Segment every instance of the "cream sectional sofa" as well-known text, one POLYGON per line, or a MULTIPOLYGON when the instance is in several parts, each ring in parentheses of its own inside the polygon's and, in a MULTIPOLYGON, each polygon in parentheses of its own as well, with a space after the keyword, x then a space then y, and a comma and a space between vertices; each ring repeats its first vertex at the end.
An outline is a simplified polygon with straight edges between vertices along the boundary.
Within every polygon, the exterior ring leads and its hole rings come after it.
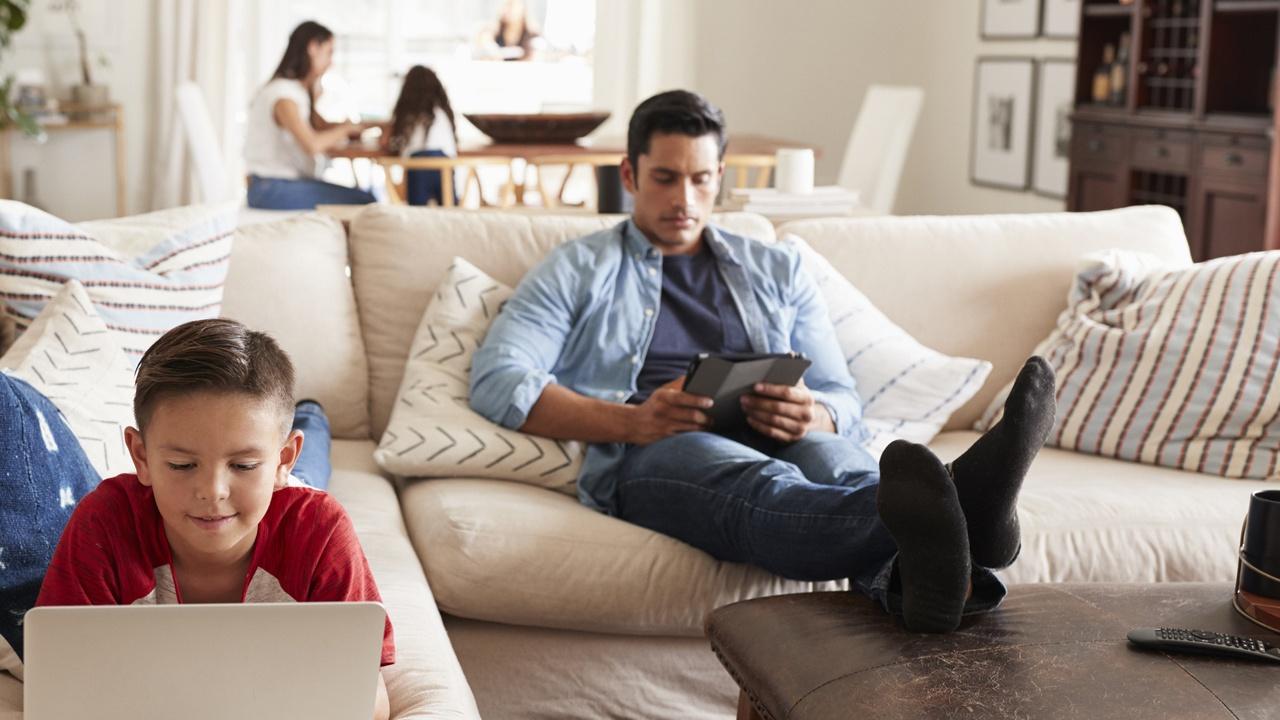
MULTIPOLYGON (((224 313, 277 334, 298 363, 301 394, 318 397, 329 409, 335 435, 333 491, 351 511, 396 624, 401 663, 389 688, 398 717, 472 717, 477 709, 484 718, 731 718, 736 706, 736 687, 702 638, 702 620, 713 607, 748 597, 813 589, 816 585, 784 580, 750 567, 719 562, 679 542, 589 510, 567 495, 515 482, 456 477, 392 481, 377 470, 371 457, 395 401, 405 362, 421 314, 456 255, 511 286, 554 245, 616 223, 620 217, 529 215, 373 206, 352 217, 345 238, 337 221, 312 215, 247 230, 237 241, 224 313), (350 280, 341 271, 349 252, 350 280)), ((1145 251, 1177 264, 1191 263, 1178 216, 1166 208, 1144 207, 1089 214, 869 218, 796 221, 777 228, 803 237, 894 320, 924 343, 945 353, 990 359, 995 368, 980 393, 956 413, 932 446, 948 460, 976 437, 968 428, 1055 323, 1081 255, 1114 246, 1145 251)), ((1019 506, 1025 536, 1022 557, 1004 574, 1010 582, 1228 580, 1234 577, 1234 549, 1248 496, 1261 485, 1045 449, 1033 467, 1019 506)), ((758 215, 732 214, 717 219, 736 231, 770 242, 776 229, 758 215)), ((0 684, 0 704, 13 688, 0 684)))
MULTIPOLYGON (((401 509, 464 671, 484 718, 732 717, 737 689, 702 640, 702 618, 715 606, 747 597, 812 589, 815 585, 779 579, 754 568, 719 562, 679 542, 589 510, 567 495, 515 482, 452 477, 400 482, 401 509)), ((977 436, 967 429, 1057 320, 1081 255, 1111 246, 1149 252, 1177 265, 1191 262, 1179 218, 1168 208, 1144 207, 1090 214, 870 218, 797 221, 777 228, 803 237, 892 318, 924 343, 946 353, 989 359, 995 367, 982 391, 954 415, 932 446, 949 460, 977 436)), ((1020 505, 1025 551, 1006 576, 1010 582, 1228 580, 1234 577, 1234 549, 1248 497, 1260 485, 1047 449, 1033 467, 1020 505)), ((511 286, 555 244, 616 223, 620 217, 523 215, 373 207, 354 217, 349 228, 352 274, 368 368, 369 448, 387 424, 414 332, 425 306, 456 255, 511 286)), ((734 213, 718 220, 737 232, 770 241, 776 230, 760 217, 734 213)))

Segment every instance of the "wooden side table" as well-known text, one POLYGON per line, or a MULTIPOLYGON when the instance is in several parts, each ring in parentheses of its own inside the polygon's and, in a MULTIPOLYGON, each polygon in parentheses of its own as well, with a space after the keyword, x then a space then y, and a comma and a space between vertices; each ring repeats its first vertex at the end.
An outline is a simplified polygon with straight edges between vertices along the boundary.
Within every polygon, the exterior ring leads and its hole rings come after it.
POLYGON ((1001 609, 966 618, 957 632, 944 635, 912 634, 869 599, 852 593, 812 593, 748 600, 717 609, 709 616, 706 630, 714 651, 742 689, 739 719, 798 720, 865 717, 886 720, 925 718, 1071 718, 1149 720, 1274 717, 1280 705, 1280 666, 1270 663, 1138 650, 1127 645, 1126 633, 1135 627, 1158 626, 1210 630, 1277 642, 1277 635, 1250 622, 1231 609, 1232 585, 1224 583, 1024 585, 1014 587, 1001 609))
MULTIPOLYGON (((71 116, 88 116, 88 119, 69 121, 65 123, 42 125, 42 130, 51 136, 70 131, 107 129, 113 132, 116 183, 115 187, 117 216, 125 216, 127 211, 126 168, 123 109, 118 103, 98 108, 88 108, 66 105, 60 106, 60 111, 71 116)), ((15 185, 12 173, 11 135, 15 130, 11 127, 0 130, 0 197, 15 198, 15 185)))

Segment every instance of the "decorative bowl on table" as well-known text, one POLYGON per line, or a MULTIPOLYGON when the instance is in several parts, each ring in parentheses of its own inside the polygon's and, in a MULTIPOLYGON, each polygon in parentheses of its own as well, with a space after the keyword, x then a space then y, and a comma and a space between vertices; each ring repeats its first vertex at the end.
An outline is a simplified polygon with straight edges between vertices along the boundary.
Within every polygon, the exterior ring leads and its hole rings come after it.
POLYGON ((610 116, 609 112, 595 111, 593 112, 521 114, 479 113, 464 113, 464 117, 495 142, 502 143, 572 143, 594 131, 610 116))

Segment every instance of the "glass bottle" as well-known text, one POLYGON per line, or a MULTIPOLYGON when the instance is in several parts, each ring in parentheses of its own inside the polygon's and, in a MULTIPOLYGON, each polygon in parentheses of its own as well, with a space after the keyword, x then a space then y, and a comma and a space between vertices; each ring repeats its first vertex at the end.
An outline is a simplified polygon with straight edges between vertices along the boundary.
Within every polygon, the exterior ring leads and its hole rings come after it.
POLYGON ((1126 32, 1120 36, 1119 43, 1119 49, 1114 61, 1111 65, 1109 75, 1109 103, 1115 105, 1124 105, 1126 101, 1130 35, 1126 32))
POLYGON ((1110 95, 1110 81, 1111 69, 1115 60, 1115 47, 1108 43, 1104 48, 1102 61, 1094 72, 1092 87, 1092 101, 1100 104, 1108 102, 1110 95))

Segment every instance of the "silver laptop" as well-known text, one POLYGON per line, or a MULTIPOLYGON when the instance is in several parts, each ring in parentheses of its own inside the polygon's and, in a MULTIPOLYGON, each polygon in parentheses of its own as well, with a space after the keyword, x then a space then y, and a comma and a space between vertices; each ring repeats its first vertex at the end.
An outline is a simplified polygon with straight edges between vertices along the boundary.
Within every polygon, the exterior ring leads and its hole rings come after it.
POLYGON ((46 607, 30 610, 24 621, 24 716, 26 720, 96 719, 273 720, 302 717, 311 720, 349 720, 373 717, 386 610, 378 603, 298 603, 131 606, 46 607))

